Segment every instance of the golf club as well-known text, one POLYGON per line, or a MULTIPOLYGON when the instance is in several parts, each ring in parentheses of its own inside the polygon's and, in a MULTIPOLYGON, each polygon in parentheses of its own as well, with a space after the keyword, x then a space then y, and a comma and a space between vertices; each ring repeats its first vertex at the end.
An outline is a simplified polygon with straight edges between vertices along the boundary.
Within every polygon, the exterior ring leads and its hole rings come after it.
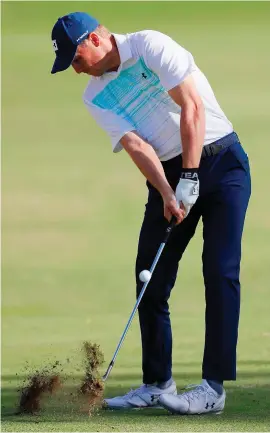
MULTIPOLYGON (((107 369, 106 373, 102 376, 103 381, 106 381, 114 365, 115 360, 130 326, 136 312, 143 296, 147 287, 151 277, 144 284, 134 307, 131 314, 126 326, 119 342, 116 349, 112 359, 107 369)), ((177 221, 176 217, 173 216, 166 230, 164 238, 158 250, 151 267, 149 271, 151 276, 156 266, 163 250, 169 238, 171 232, 175 225, 177 221)))

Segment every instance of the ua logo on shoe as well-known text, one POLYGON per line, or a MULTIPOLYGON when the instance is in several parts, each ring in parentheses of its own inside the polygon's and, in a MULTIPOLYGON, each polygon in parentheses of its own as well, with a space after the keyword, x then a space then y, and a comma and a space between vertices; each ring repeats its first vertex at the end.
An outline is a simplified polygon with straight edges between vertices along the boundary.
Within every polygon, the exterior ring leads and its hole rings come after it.
POLYGON ((159 397, 158 395, 151 395, 151 402, 153 403, 157 401, 159 397))
POLYGON ((215 403, 212 403, 210 406, 208 402, 207 401, 205 408, 206 409, 208 409, 210 407, 213 409, 215 405, 215 403))

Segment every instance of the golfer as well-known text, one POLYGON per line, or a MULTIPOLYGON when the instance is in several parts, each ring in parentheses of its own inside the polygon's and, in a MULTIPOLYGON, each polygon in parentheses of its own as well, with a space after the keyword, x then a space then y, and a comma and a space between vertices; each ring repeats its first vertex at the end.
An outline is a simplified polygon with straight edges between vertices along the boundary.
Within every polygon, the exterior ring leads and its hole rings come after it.
POLYGON ((143 288, 138 276, 143 269, 149 269, 172 215, 177 218, 177 225, 170 238, 139 307, 139 315, 142 344, 142 355, 143 385, 125 395, 104 400, 109 408, 136 408, 162 406, 172 412, 182 414, 197 414, 222 411, 225 404, 225 392, 222 382, 236 379, 236 354, 240 301, 240 289, 239 276, 241 253, 241 241, 245 217, 251 191, 250 174, 248 158, 231 123, 220 108, 209 82, 196 64, 192 54, 166 35, 156 31, 148 30, 127 34, 113 34, 90 15, 78 11, 59 18, 52 30, 52 42, 56 57, 52 70, 52 74, 65 70, 71 65, 78 74, 85 73, 92 77, 84 93, 84 103, 96 121, 109 135, 114 153, 125 149, 145 177, 149 193, 139 239, 136 267, 137 296, 143 288), (177 395, 176 386, 172 374, 172 333, 169 312, 168 300, 176 279, 179 262, 201 218, 203 223, 203 252, 202 256, 206 303, 205 320, 205 342, 202 366, 202 383, 177 395))

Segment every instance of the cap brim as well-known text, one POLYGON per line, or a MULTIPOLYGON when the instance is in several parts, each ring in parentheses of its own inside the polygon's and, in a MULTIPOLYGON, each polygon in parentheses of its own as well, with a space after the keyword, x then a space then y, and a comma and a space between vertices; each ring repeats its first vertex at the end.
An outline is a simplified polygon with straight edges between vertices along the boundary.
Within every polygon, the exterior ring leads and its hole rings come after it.
POLYGON ((77 47, 75 46, 73 51, 69 53, 64 56, 59 57, 61 56, 56 57, 55 61, 52 68, 51 73, 52 74, 66 70, 71 64, 73 60, 76 53, 77 47))

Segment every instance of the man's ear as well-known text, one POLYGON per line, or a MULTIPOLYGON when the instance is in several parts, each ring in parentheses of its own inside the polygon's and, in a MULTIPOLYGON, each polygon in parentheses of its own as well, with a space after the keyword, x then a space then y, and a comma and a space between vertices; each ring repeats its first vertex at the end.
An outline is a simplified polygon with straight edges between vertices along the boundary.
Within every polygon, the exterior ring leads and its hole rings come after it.
POLYGON ((89 34, 87 38, 89 42, 93 44, 96 48, 97 47, 100 45, 100 41, 99 36, 95 33, 93 32, 89 34))

